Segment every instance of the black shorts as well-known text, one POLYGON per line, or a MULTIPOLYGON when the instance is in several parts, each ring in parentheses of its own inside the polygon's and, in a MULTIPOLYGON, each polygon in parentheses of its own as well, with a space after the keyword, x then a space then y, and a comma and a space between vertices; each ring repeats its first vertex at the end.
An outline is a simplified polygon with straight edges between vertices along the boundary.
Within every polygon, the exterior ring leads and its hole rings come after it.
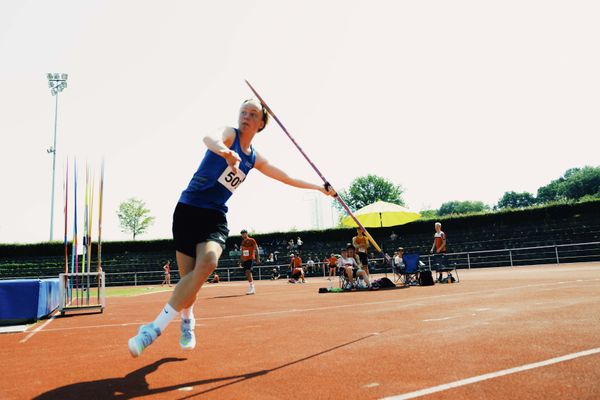
POLYGON ((252 270, 253 264, 253 260, 251 259, 249 260, 242 261, 241 265, 244 270, 252 270))
POLYGON ((197 244, 209 241, 214 241, 221 245, 222 249, 225 249, 225 243, 229 233, 225 214, 216 210, 200 208, 181 203, 178 203, 173 214, 173 222, 172 229, 176 250, 191 257, 195 257, 197 244))
POLYGON ((360 260, 363 265, 367 265, 368 261, 367 254, 362 252, 357 252, 358 255, 360 260))

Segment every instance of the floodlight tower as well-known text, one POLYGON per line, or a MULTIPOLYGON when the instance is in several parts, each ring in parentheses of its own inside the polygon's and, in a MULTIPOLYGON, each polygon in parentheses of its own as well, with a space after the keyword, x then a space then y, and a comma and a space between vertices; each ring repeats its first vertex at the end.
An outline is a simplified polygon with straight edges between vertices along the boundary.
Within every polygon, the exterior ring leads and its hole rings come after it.
POLYGON ((55 108, 54 131, 54 137, 53 146, 47 149, 47 153, 52 154, 53 158, 52 169, 52 190, 51 199, 50 222, 50 241, 54 240, 53 239, 54 205, 55 181, 56 149, 57 119, 58 98, 58 94, 67 87, 67 82, 68 74, 64 73, 47 73, 48 84, 52 96, 55 96, 55 108))

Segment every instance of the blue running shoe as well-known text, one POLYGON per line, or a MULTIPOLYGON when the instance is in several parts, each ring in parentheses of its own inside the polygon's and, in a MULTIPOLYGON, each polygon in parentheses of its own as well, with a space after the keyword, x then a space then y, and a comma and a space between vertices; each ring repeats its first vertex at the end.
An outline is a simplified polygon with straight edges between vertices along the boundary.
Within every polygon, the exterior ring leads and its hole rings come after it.
POLYGON ((137 335, 129 339, 128 343, 128 347, 130 352, 133 357, 139 357, 145 348, 152 344, 161 333, 159 329, 152 323, 146 325, 142 325, 139 329, 137 335))
POLYGON ((183 350, 191 350, 195 348, 196 344, 196 340, 194 331, 195 325, 195 320, 187 319, 182 319, 181 324, 180 345, 183 350))

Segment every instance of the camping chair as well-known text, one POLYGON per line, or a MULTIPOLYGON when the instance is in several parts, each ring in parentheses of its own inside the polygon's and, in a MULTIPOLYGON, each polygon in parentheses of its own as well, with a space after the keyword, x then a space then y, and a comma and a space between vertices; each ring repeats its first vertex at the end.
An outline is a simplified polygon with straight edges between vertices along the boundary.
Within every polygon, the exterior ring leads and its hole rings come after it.
POLYGON ((404 285, 418 285, 419 261, 419 256, 418 252, 413 254, 404 254, 403 259, 405 265, 404 276, 404 285))
POLYGON ((447 256, 444 254, 435 254, 433 260, 433 268, 437 273, 437 277, 436 281, 440 283, 448 283, 459 282, 458 274, 455 263, 450 263, 447 256), (442 277, 444 272, 447 274, 446 278, 442 277))
POLYGON ((392 263, 392 267, 394 283, 403 280, 405 271, 405 264, 403 260, 401 260, 399 264, 396 264, 393 260, 392 263))
POLYGON ((344 290, 352 290, 353 288, 357 290, 367 288, 363 279, 356 276, 357 269, 353 269, 354 285, 352 286, 350 285, 350 281, 346 273, 345 269, 341 268, 338 268, 339 283, 340 287, 344 290), (362 286, 361 284, 362 281, 362 286))

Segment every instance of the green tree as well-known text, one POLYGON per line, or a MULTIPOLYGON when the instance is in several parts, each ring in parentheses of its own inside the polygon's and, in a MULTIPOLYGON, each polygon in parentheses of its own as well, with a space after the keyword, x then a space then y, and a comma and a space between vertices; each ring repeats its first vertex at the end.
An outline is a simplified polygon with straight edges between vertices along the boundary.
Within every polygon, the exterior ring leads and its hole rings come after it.
POLYGON ((590 196, 594 197, 600 194, 600 167, 593 167, 587 166, 583 168, 572 168, 567 170, 563 176, 551 182, 547 185, 538 188, 537 195, 537 203, 546 203, 554 201, 567 200, 578 200, 586 196, 590 196))
POLYGON ((453 214, 464 214, 468 213, 479 212, 489 210, 489 206, 480 201, 451 201, 443 203, 438 211, 438 215, 441 216, 453 214))
MULTIPOLYGON (((353 212, 365 206, 373 203, 379 200, 405 206, 405 202, 402 198, 402 194, 404 190, 400 185, 396 185, 384 178, 376 175, 369 175, 357 178, 351 183, 348 189, 339 191, 340 196, 353 212)), ((338 209, 342 210, 342 208, 336 200, 334 203, 338 209)))
POLYGON ((135 240, 136 236, 144 233, 149 226, 154 222, 155 218, 150 215, 150 210, 145 208, 145 202, 135 198, 131 198, 126 201, 120 203, 117 213, 119 219, 122 232, 130 232, 133 236, 133 240, 135 240))
POLYGON ((423 210, 419 211, 419 214, 421 214, 421 218, 424 219, 432 219, 438 217, 438 210, 433 209, 431 210, 423 210))
POLYGON ((536 200, 532 193, 526 192, 519 193, 512 191, 508 192, 505 192, 503 196, 499 201, 497 205, 497 209, 510 208, 521 208, 528 207, 534 205, 536 200))
POLYGON ((560 190, 563 196, 568 199, 577 200, 587 195, 595 195, 600 193, 600 167, 595 167, 586 166, 586 167, 573 171, 567 178, 567 174, 565 174, 565 179, 560 186, 560 190))

